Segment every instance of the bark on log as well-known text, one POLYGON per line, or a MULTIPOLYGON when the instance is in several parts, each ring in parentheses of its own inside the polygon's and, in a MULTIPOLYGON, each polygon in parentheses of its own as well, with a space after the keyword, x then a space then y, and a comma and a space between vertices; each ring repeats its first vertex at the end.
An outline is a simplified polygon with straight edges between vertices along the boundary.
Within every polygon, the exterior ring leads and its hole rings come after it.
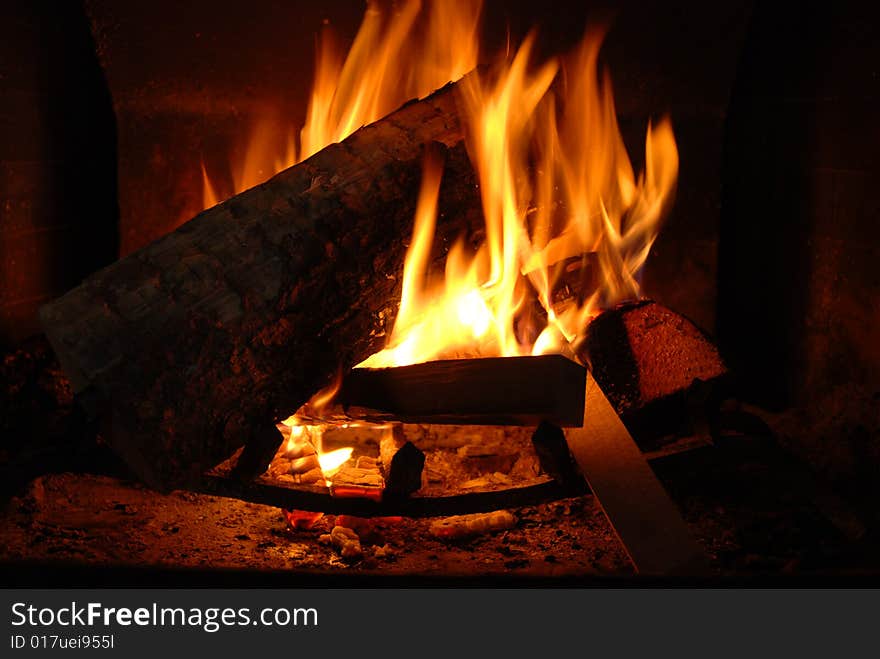
MULTIPOLYGON (((383 346, 385 333, 397 309, 404 253, 411 233, 425 146, 432 143, 446 152, 435 257, 462 233, 478 241, 482 225, 479 198, 456 110, 455 85, 449 85, 427 98, 410 104, 258 186, 204 212, 175 231, 86 279, 82 285, 41 309, 41 322, 76 392, 101 403, 104 419, 113 419, 107 435, 112 446, 144 481, 161 489, 194 483, 199 475, 257 437, 267 437, 266 426, 294 411, 341 369, 347 370, 383 346)), ((275 450, 262 449, 251 452, 252 473, 267 465, 275 450)))
POLYGON ((667 434, 693 431, 687 425, 695 412, 704 413, 717 404, 727 370, 715 346, 708 336, 687 319, 652 301, 644 301, 623 304, 604 312, 591 322, 579 353, 618 414, 638 441, 643 442, 667 434))

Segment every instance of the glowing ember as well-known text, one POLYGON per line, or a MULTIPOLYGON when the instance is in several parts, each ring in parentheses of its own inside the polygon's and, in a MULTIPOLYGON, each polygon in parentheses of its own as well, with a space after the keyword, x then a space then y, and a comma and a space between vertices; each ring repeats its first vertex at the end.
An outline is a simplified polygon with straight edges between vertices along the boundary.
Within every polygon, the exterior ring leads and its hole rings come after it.
POLYGON ((342 465, 350 458, 353 451, 353 448, 342 448, 324 453, 319 452, 318 460, 322 471, 327 479, 337 472, 342 465))

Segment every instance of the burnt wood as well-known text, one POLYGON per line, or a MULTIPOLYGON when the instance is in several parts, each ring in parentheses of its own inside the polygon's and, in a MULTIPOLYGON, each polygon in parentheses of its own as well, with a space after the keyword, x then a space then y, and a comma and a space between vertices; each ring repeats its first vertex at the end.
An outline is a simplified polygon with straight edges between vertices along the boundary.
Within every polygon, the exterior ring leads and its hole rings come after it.
POLYGON ((716 347, 709 336, 688 319, 651 300, 622 304, 603 312, 590 323, 584 340, 578 349, 579 358, 589 365, 591 372, 612 405, 627 427, 643 445, 664 435, 698 433, 697 425, 716 410, 725 389, 727 369, 716 347))
POLYGON ((425 462, 425 454, 412 443, 404 438, 399 424, 393 428, 392 432, 381 439, 379 445, 379 463, 385 482, 385 496, 390 498, 408 496, 422 487, 422 474, 425 462))
POLYGON ((560 426, 578 425, 582 422, 586 371, 584 367, 561 355, 443 360, 401 367, 376 369, 356 368, 345 379, 337 399, 352 418, 363 418, 375 421, 392 420, 410 423, 497 425, 536 425, 545 420, 560 426))
POLYGON ((275 451, 266 444, 266 425, 292 413, 342 369, 343 373, 382 347, 398 306, 404 255, 411 233, 426 144, 446 155, 433 261, 461 234, 471 239, 482 224, 478 188, 464 145, 453 84, 424 99, 413 102, 255 187, 200 214, 171 233, 87 278, 81 285, 41 309, 41 323, 77 395, 98 402, 109 442, 140 478, 160 490, 188 484, 243 445, 250 445, 248 475, 267 465, 275 451))

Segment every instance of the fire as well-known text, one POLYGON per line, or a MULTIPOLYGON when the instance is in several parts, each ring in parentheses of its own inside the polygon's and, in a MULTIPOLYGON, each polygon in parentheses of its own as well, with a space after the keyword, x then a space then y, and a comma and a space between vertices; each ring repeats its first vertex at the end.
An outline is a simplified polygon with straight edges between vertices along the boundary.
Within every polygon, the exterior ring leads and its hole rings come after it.
MULTIPOLYGON (((640 295, 640 273, 674 195, 678 171, 678 153, 669 118, 647 126, 644 170, 636 176, 617 125, 610 76, 597 65, 602 33, 588 32, 576 52, 535 65, 532 55, 534 37, 527 38, 512 57, 489 74, 477 70, 461 80, 459 105, 466 131, 466 144, 479 181, 486 239, 476 251, 459 240, 448 253, 442 279, 428 272, 443 166, 432 150, 426 156, 413 234, 404 266, 401 304, 386 348, 359 365, 374 367, 399 366, 442 358, 506 356, 568 352, 583 336, 588 323, 602 308, 640 295), (581 274, 578 290, 559 296, 572 272, 581 274)), ((297 139, 277 121, 265 120, 255 126, 247 153, 234 174, 232 194, 252 186, 385 115, 411 98, 419 98, 473 70, 477 63, 480 0, 429 2, 425 12, 419 0, 404 0, 390 13, 371 1, 354 42, 344 57, 328 29, 319 38, 313 89, 305 121, 297 139)), ((314 422, 340 385, 339 378, 283 423, 291 428, 288 450, 308 441, 316 450, 326 480, 351 457, 351 449, 322 451, 323 426, 314 422)), ((205 206, 223 198, 203 167, 205 206)))
POLYGON ((220 183, 209 175, 203 163, 203 207, 208 208, 237 193, 261 183, 274 174, 307 158, 331 143, 341 141, 360 127, 381 118, 412 98, 420 98, 449 82, 460 78, 477 65, 479 16, 482 8, 481 0, 434 1, 427 3, 424 12, 421 0, 405 0, 390 8, 376 0, 369 0, 363 20, 349 51, 345 55, 329 26, 325 26, 318 39, 313 85, 305 121, 296 141, 294 131, 275 118, 265 117, 253 127, 245 155, 232 169, 232 189, 220 190, 220 183))
POLYGON ((456 244, 447 257, 445 277, 439 285, 429 285, 426 269, 434 231, 441 174, 439 164, 427 157, 412 238, 405 262, 401 304, 387 348, 365 360, 360 367, 390 367, 449 357, 512 356, 565 351, 570 344, 576 345, 590 321, 602 308, 640 295, 639 274, 671 202, 677 180, 678 154, 669 119, 647 127, 644 171, 636 178, 617 125, 609 75, 600 75, 597 63, 602 34, 589 32, 576 52, 560 61, 552 60, 536 68, 530 64, 533 39, 528 38, 495 78, 488 79, 476 71, 460 83, 469 151, 479 179, 487 239, 475 254, 468 255, 463 243, 456 244), (597 269, 594 288, 559 306, 553 294, 573 256, 597 269), (533 299, 544 314, 536 314, 533 299))
POLYGON ((347 462, 353 453, 353 449, 349 447, 327 451, 323 450, 323 434, 325 425, 305 422, 304 419, 320 418, 321 414, 332 401, 339 389, 342 381, 340 372, 329 385, 318 392, 293 415, 281 422, 285 426, 289 428, 290 433, 285 446, 285 452, 296 455, 297 449, 301 451, 309 444, 317 455, 317 461, 327 485, 329 486, 331 477, 347 462))

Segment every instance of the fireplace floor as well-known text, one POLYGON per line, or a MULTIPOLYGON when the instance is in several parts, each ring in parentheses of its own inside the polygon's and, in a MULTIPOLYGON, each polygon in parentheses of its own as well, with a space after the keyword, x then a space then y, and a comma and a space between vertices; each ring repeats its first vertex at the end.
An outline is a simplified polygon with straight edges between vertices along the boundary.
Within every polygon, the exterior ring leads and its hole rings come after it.
POLYGON ((495 574, 618 574, 630 572, 629 562, 591 495, 535 506, 513 509, 519 521, 515 529, 484 535, 467 542, 443 542, 429 535, 430 519, 407 519, 391 523, 371 522, 372 530, 360 534, 365 558, 354 562, 344 561, 336 550, 318 540, 332 528, 334 516, 325 516, 309 530, 290 530, 279 509, 225 498, 182 492, 163 495, 110 476, 65 474, 41 476, 30 484, 25 494, 14 500, 2 525, 0 559, 13 560, 25 559, 82 563, 152 564, 179 567, 239 568, 329 572, 367 571, 400 574, 488 575, 495 574))
MULTIPOLYGON (((457 542, 440 541, 429 534, 430 519, 406 519, 361 533, 365 558, 354 562, 343 561, 336 550, 318 540, 333 526, 333 516, 326 516, 311 529, 291 531, 278 508, 187 492, 157 493, 115 475, 62 473, 37 476, 19 495, 9 500, 0 522, 0 562, 14 569, 17 564, 38 564, 69 569, 103 567, 278 571, 301 576, 321 576, 336 584, 357 576, 495 578, 620 578, 634 572, 593 496, 589 495, 511 510, 519 520, 514 529, 457 542)), ((741 438, 734 442, 675 456, 652 463, 710 558, 713 574, 719 578, 764 575, 792 576, 878 574, 877 546, 847 509, 804 477, 799 467, 757 440, 741 438)))
MULTIPOLYGON (((519 522, 513 529, 456 543, 437 540, 428 533, 431 519, 405 520, 363 537, 364 559, 344 562, 336 550, 318 541, 333 522, 329 515, 310 530, 291 531, 279 509, 231 499, 181 492, 160 495, 127 478, 125 469, 87 423, 72 411, 70 393, 45 342, 37 340, 0 362, 1 443, 0 448, 0 575, 6 584, 32 585, 217 584, 224 569, 244 575, 235 583, 341 585, 366 582, 417 584, 431 578, 447 584, 457 577, 467 582, 548 579, 555 584, 628 579, 635 573, 594 498, 590 495, 512 510, 519 522), (133 570, 142 576, 126 580, 133 570)), ((781 436, 810 431, 797 423, 775 433, 773 416, 728 400, 712 432, 713 445, 653 460, 651 465, 679 508, 708 557, 714 579, 777 579, 850 578, 860 583, 880 578, 880 525, 873 497, 838 498, 782 446, 781 436)))

